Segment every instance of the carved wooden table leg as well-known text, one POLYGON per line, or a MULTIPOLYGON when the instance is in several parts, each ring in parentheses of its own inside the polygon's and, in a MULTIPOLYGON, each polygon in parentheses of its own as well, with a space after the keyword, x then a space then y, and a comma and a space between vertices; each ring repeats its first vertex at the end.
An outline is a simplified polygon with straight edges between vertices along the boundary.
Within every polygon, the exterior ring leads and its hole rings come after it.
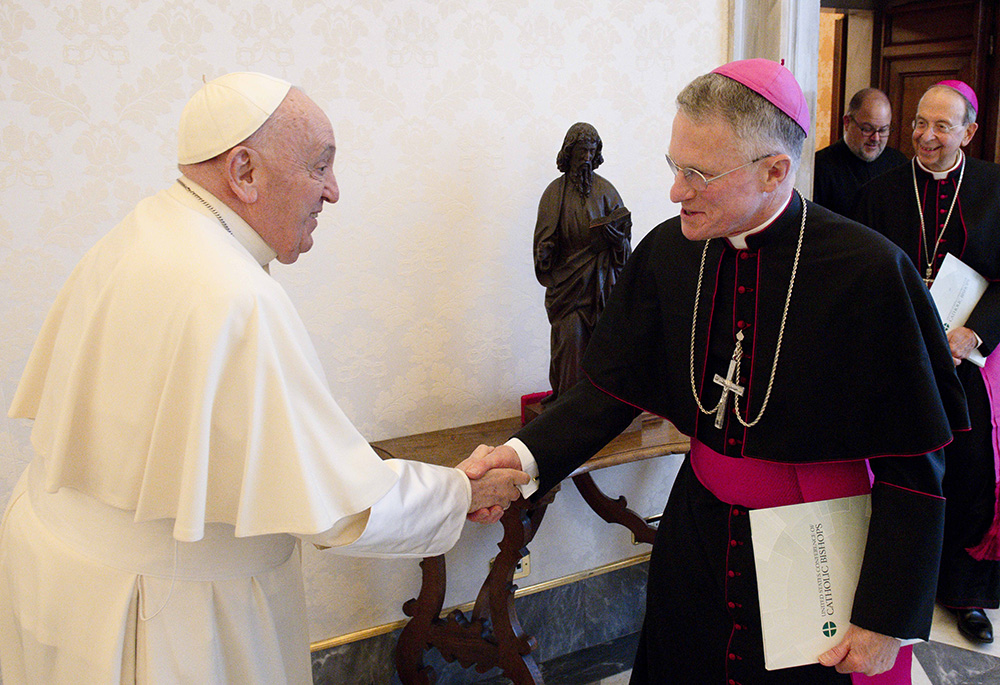
POLYGON ((589 473, 583 473, 572 477, 574 482, 586 502, 603 520, 609 523, 618 523, 631 531, 638 542, 653 544, 656 532, 656 528, 650 525, 641 517, 628 507, 627 499, 621 495, 616 499, 611 499, 600 490, 589 473))
POLYGON ((420 563, 422 571, 422 582, 419 596, 404 603, 403 612, 412 618, 402 630, 395 649, 395 659, 397 671, 402 681, 416 685, 429 685, 435 681, 435 674, 432 668, 423 665, 423 656, 433 623, 439 620, 445 595, 445 557, 441 555, 423 559, 420 563))
POLYGON ((522 499, 512 504, 501 520, 504 527, 504 536, 499 546, 500 552, 496 558, 477 601, 474 613, 482 612, 483 603, 488 604, 493 633, 498 649, 498 664, 515 685, 540 685, 544 681, 532 653, 537 647, 537 640, 524 632, 517 617, 514 602, 514 591, 513 576, 518 563, 528 552, 527 546, 533 538, 540 524, 548 505, 554 497, 554 491, 537 503, 529 503, 522 499))
POLYGON ((421 562, 423 574, 420 595, 404 603, 403 610, 411 619, 400 634, 395 651, 396 667, 402 683, 428 685, 436 680, 433 669, 423 664, 423 653, 427 648, 435 647, 447 662, 458 661, 465 669, 474 666, 480 674, 498 666, 517 685, 543 685, 542 675, 531 653, 538 647, 535 638, 525 633, 515 614, 513 577, 517 564, 523 556, 556 492, 558 486, 535 504, 521 499, 511 505, 501 519, 505 534, 498 545, 500 550, 479 592, 470 618, 457 609, 440 619, 445 592, 445 564, 443 556, 427 558, 421 562))

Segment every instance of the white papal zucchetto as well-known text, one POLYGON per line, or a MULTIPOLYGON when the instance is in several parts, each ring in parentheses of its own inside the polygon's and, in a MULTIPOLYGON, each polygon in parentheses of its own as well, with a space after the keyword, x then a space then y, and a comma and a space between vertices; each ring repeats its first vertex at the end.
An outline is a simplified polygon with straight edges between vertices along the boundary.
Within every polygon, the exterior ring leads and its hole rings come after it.
POLYGON ((235 72, 220 77, 206 83, 194 94, 185 106, 181 116, 178 132, 178 163, 193 164, 210 159, 228 150, 247 139, 265 122, 285 98, 291 86, 288 82, 264 74, 249 72, 235 72))

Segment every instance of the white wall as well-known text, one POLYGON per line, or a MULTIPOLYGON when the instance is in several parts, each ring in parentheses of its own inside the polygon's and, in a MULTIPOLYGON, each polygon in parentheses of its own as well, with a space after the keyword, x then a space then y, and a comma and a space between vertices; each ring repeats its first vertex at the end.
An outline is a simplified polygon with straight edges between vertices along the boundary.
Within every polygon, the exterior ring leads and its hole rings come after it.
MULTIPOLYGON (((531 237, 538 197, 556 174, 554 159, 566 129, 580 119, 595 124, 603 138, 606 162, 599 172, 614 183, 633 212, 636 240, 675 210, 668 200, 669 175, 664 161, 676 93, 687 81, 726 60, 728 0, 589 0, 281 1, 269 2, 134 0, 3 0, 0 10, 0 405, 8 405, 46 310, 79 256, 141 199, 175 179, 175 129, 181 107, 202 80, 235 70, 264 71, 299 84, 328 112, 338 137, 336 169, 343 199, 321 215, 314 249, 289 268, 275 264, 272 274, 286 286, 307 324, 340 404, 365 435, 374 440, 515 415, 521 394, 547 389, 548 326, 531 262, 531 237)), ((401 618, 400 604, 420 586, 416 561, 358 562, 306 551, 312 638, 318 640, 401 618)), ((571 486, 558 497, 534 546, 531 584, 635 554, 625 531, 613 533, 611 544, 593 544, 609 530, 588 512, 571 486)), ((629 493, 643 515, 660 511, 673 470, 669 460, 608 470, 601 481, 629 493)), ((470 527, 449 560, 468 562, 469 572, 452 574, 448 604, 471 600, 501 531, 470 527)), ((3 419, 0 425, 0 500, 5 499, 31 454, 28 422, 3 419)))

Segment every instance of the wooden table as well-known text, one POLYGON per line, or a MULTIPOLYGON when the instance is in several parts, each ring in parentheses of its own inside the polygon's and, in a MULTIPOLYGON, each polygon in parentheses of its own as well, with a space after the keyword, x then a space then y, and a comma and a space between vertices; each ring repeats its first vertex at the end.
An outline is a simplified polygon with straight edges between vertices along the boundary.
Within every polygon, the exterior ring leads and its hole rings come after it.
MULTIPOLYGON (((504 531, 499 552, 479 592, 470 615, 457 609, 441 618, 446 586, 445 556, 426 557, 421 563, 422 583, 419 596, 404 603, 403 610, 410 619, 400 635, 395 652, 396 667, 403 684, 429 685, 436 680, 433 669, 422 664, 425 650, 434 647, 449 662, 458 661, 465 669, 474 665, 481 674, 497 666, 517 685, 541 685, 544 679, 532 655, 538 642, 521 628, 514 607, 513 573, 539 526, 549 503, 553 501, 558 487, 536 502, 520 499, 511 505, 501 519, 504 531)), ((690 442, 668 422, 645 413, 606 447, 570 475, 584 499, 603 520, 627 527, 639 542, 652 543, 655 529, 629 508, 625 497, 609 498, 595 484, 590 473, 601 468, 688 451, 690 442)), ((455 467, 480 444, 500 445, 521 427, 520 416, 506 419, 372 443, 382 454, 455 467)))

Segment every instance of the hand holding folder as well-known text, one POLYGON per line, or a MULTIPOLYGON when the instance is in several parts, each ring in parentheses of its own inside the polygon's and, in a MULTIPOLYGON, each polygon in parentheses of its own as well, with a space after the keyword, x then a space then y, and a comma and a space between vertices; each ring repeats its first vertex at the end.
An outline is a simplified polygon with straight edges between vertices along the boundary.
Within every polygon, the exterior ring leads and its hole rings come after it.
MULTIPOLYGON (((986 279, 949 252, 945 257, 935 279, 930 288, 930 293, 940 315, 946 332, 965 325, 965 324, 989 284, 986 279)), ((977 350, 973 350, 966 359, 980 367, 985 365, 985 357, 977 350)))

